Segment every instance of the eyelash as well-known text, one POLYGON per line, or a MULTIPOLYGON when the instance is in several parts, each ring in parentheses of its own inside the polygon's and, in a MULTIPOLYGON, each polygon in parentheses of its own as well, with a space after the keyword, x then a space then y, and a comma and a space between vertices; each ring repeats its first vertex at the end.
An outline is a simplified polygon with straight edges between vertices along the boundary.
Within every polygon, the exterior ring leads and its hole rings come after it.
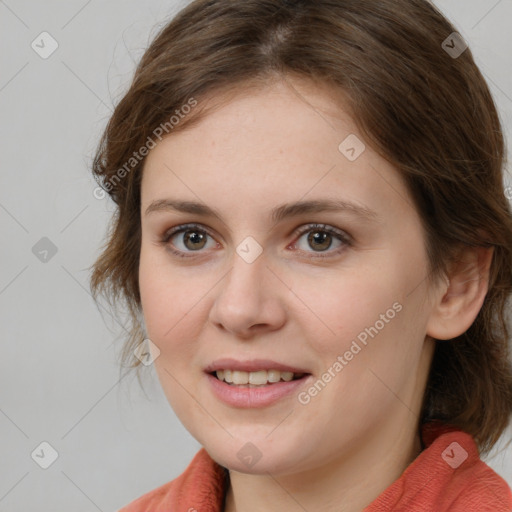
MULTIPOLYGON (((313 256, 307 256, 311 258, 329 258, 337 255, 347 247, 353 246, 351 237, 342 231, 328 225, 313 223, 301 227, 294 231, 293 236, 299 239, 306 233, 313 231, 318 231, 328 233, 336 238, 343 243, 343 246, 334 251, 324 251, 329 252, 329 256, 321 255, 321 252, 313 256)), ((212 234, 207 230, 198 224, 192 223, 177 226, 166 232, 163 236, 160 241, 171 253, 181 258, 190 258, 194 256, 185 255, 183 251, 173 249, 169 241, 173 236, 181 232, 192 231, 198 231, 214 238, 212 234)), ((190 252, 197 252, 195 251, 187 251, 190 252)))

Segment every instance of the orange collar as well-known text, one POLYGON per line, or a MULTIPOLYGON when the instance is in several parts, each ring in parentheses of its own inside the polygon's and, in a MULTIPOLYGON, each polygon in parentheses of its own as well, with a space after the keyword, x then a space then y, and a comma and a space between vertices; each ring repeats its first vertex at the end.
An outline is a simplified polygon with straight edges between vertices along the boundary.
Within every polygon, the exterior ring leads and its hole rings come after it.
MULTIPOLYGON (((363 512, 481 512, 485 510, 496 512, 512 512, 512 493, 507 483, 480 459, 476 444, 470 435, 449 426, 438 423, 424 424, 421 430, 424 449, 396 481, 371 503, 363 512)), ((147 493, 118 512, 223 512, 225 496, 229 483, 229 472, 213 460, 203 447, 195 456, 183 473, 175 479, 147 493)))

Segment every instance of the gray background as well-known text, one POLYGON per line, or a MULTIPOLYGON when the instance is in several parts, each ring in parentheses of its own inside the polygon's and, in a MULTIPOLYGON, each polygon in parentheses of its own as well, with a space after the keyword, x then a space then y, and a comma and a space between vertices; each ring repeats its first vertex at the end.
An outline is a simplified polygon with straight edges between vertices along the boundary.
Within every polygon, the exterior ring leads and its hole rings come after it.
MULTIPOLYGON (((151 366, 147 371, 145 393, 131 374, 120 380, 117 363, 120 342, 115 342, 116 324, 105 310, 95 307, 89 292, 88 270, 98 253, 112 208, 109 200, 93 197, 95 184, 88 170, 96 144, 114 105, 126 89, 136 64, 157 29, 187 2, 96 0, 48 1, 0 0, 0 37, 2 45, 0 85, 1 131, 0 216, 1 234, 0 299, 2 352, 0 376, 0 511, 112 511, 180 474, 200 447, 176 419, 165 398, 151 366), (49 32, 60 46, 45 60, 30 46, 43 30, 49 32), (37 448, 45 440, 58 452, 58 458, 45 470, 35 463, 50 462, 48 449, 37 448), (42 237, 49 238, 57 251, 53 254, 42 237), (39 241, 41 252, 37 258, 32 249, 39 241)), ((497 101, 509 141, 512 127, 512 30, 512 0, 438 0, 438 4, 469 43, 497 101)), ((512 446, 488 459, 488 463, 512 485, 512 446)))

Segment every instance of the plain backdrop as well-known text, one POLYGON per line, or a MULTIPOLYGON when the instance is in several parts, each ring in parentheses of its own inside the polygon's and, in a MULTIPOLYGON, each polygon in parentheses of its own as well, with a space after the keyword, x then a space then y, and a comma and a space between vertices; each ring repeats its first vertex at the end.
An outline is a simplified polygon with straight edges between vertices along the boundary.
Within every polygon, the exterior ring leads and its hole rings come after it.
MULTIPOLYGON (((96 307, 89 293, 89 268, 99 253, 112 207, 110 200, 94 198, 95 184, 89 172, 93 152, 112 109, 127 88, 135 66, 153 36, 186 2, 151 0, 78 0, 58 1, 0 0, 1 73, 0 78, 1 135, 0 212, 1 235, 0 296, 2 355, 0 359, 0 512, 113 511, 180 474, 200 447, 179 422, 164 397, 152 366, 148 367, 144 392, 132 374, 120 379, 117 361, 120 344, 114 340, 119 328, 106 311, 96 307), (41 56, 57 45, 57 49, 45 59, 41 56)), ((512 127, 512 0, 438 0, 438 4, 468 42, 496 100, 509 141, 512 127)), ((512 485, 512 447, 494 453, 487 462, 512 485)))

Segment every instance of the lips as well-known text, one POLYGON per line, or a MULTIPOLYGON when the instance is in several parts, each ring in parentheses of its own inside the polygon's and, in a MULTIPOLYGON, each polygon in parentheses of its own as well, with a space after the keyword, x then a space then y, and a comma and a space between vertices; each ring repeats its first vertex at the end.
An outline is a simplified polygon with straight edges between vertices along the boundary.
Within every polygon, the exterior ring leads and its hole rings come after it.
POLYGON ((215 361, 204 368, 205 373, 212 374, 218 370, 235 370, 249 372, 254 372, 264 370, 277 370, 281 372, 291 372, 295 374, 311 374, 305 367, 294 366, 267 359, 257 359, 242 361, 230 358, 223 358, 215 361))
POLYGON ((213 362, 204 368, 206 379, 214 396, 229 406, 240 408, 260 408, 269 406, 294 395, 303 387, 310 383, 313 378, 312 374, 304 367, 291 365, 268 359, 255 359, 242 361, 232 358, 222 358, 213 362), (281 379, 277 382, 270 382, 260 385, 247 384, 241 385, 231 384, 219 379, 216 374, 227 370, 233 375, 246 372, 250 374, 263 371, 274 374, 281 372, 281 376, 288 371, 288 378, 293 374, 294 379, 287 381, 281 379), (276 372, 268 372, 270 370, 276 370, 276 372))
POLYGON ((241 386, 228 384, 207 373, 206 376, 206 381, 214 397, 229 406, 242 409, 264 408, 277 404, 282 400, 290 400, 293 396, 297 396, 300 390, 310 385, 313 378, 311 374, 305 375, 299 379, 286 382, 282 381, 261 386, 241 386))

